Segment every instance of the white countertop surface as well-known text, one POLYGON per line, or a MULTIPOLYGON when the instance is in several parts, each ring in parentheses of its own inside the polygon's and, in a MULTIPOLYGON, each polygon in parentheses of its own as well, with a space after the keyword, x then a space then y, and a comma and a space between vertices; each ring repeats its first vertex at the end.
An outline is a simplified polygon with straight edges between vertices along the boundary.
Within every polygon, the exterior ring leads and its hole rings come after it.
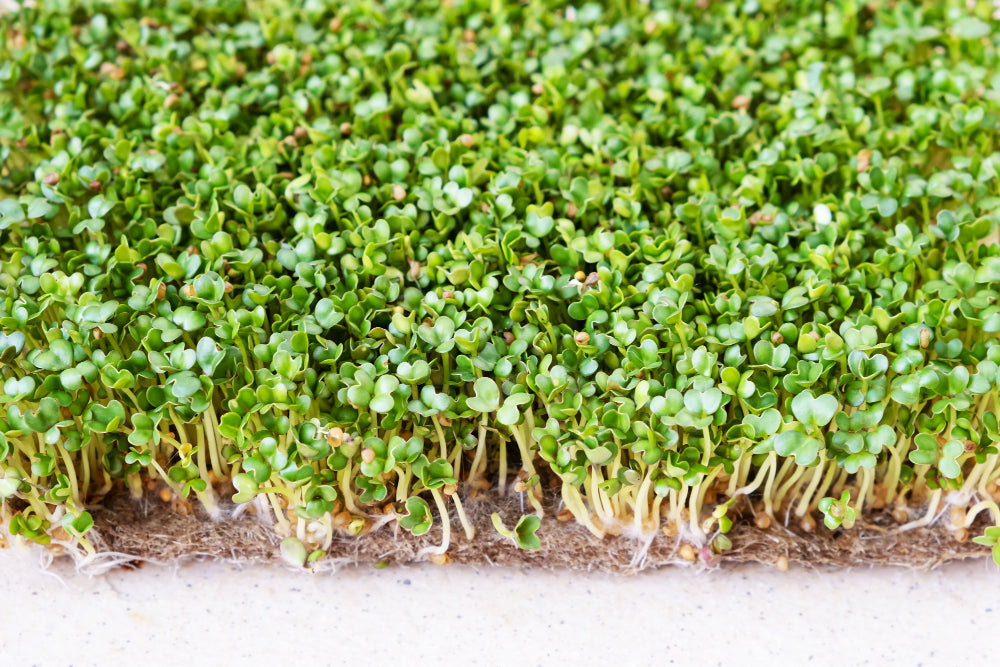
POLYGON ((150 565, 136 571, 116 570, 96 578, 77 574, 68 563, 58 562, 43 572, 32 555, 9 550, 0 553, 4 576, 0 596, 1 662, 5 665, 235 665, 239 664, 370 665, 629 665, 983 665, 990 655, 1000 616, 1000 578, 996 566, 985 560, 953 564, 929 573, 880 568, 843 571, 777 570, 754 565, 713 571, 670 569, 630 576, 438 566, 344 569, 334 574, 304 575, 275 566, 238 566, 200 561, 173 567, 150 565))

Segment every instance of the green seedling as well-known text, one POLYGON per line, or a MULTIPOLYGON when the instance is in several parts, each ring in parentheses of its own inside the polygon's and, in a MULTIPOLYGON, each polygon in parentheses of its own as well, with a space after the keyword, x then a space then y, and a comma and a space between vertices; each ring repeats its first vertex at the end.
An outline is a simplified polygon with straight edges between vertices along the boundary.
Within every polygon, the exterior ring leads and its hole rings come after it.
POLYGON ((502 535, 513 540, 519 548, 527 550, 537 550, 541 548, 541 543, 536 533, 541 523, 540 519, 535 515, 526 515, 521 517, 516 524, 513 530, 506 529, 503 524, 501 518, 498 513, 493 513, 491 517, 495 529, 502 535))

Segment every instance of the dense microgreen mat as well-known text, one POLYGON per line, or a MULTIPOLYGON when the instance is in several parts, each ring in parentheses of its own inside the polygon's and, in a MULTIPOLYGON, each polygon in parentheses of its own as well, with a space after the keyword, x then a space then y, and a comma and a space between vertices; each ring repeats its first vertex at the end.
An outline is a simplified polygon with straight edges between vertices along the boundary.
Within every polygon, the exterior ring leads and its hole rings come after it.
MULTIPOLYGON (((0 373, 0 496, 10 532, 43 545, 57 540, 90 551, 91 506, 113 490, 200 502, 213 515, 232 500, 275 522, 285 558, 300 564, 321 559, 333 540, 392 523, 419 536, 441 528, 432 557, 446 561, 453 523, 475 540, 466 505, 481 491, 521 498, 523 513, 493 522, 514 548, 537 548, 546 513, 576 521, 595 535, 666 532, 697 548, 724 550, 732 521, 781 522, 807 531, 848 530, 874 512, 890 512, 906 531, 945 516, 960 541, 977 518, 997 512, 1000 368, 999 25, 988 2, 720 2, 585 3, 476 1, 418 2, 41 2, 0 19, 0 373)), ((1000 527, 975 539, 1000 545, 1000 527)))

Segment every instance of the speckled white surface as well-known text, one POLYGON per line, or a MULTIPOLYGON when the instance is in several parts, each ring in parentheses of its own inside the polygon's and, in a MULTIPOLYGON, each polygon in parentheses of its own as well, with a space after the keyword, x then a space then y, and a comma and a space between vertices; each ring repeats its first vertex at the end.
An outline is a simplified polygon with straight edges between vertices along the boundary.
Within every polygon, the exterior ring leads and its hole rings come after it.
POLYGON ((1000 572, 986 561, 955 564, 928 574, 889 569, 818 572, 747 567, 710 572, 669 570, 626 577, 436 566, 343 570, 333 575, 311 576, 273 567, 194 563, 175 568, 148 566, 135 572, 115 571, 97 579, 80 576, 61 563, 42 573, 35 562, 10 551, 0 552, 3 584, 0 588, 0 645, 3 665, 229 665, 238 664, 369 665, 621 665, 940 665, 985 664, 1000 618, 1000 572))

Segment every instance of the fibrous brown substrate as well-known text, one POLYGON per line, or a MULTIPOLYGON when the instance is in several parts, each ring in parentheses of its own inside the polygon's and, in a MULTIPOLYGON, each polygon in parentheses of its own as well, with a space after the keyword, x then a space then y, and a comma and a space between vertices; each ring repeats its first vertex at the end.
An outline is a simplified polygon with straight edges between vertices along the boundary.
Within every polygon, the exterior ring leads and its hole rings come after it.
MULTIPOLYGON (((762 531, 749 520, 738 520, 728 534, 733 547, 719 554, 696 550, 697 561, 691 563, 680 556, 681 541, 657 531, 648 544, 628 535, 609 536, 600 541, 575 522, 559 522, 552 503, 538 532, 542 545, 540 551, 523 551, 494 530, 489 516, 497 510, 510 526, 522 512, 515 498, 484 495, 463 501, 477 534, 473 541, 453 532, 448 556, 451 563, 486 566, 521 566, 534 568, 629 573, 676 564, 723 567, 747 563, 778 565, 782 558, 790 564, 812 567, 885 565, 929 569, 954 560, 986 557, 990 549, 969 541, 959 542, 942 523, 901 533, 889 512, 872 510, 851 530, 829 531, 820 523, 813 535, 777 522, 762 531)), ((191 514, 178 513, 152 493, 137 501, 122 492, 106 497, 102 508, 93 512, 100 551, 143 561, 165 562, 195 558, 207 558, 249 563, 277 560, 279 539, 272 528, 250 514, 218 520, 211 520, 196 503, 191 514)), ((426 536, 416 537, 392 523, 359 537, 336 537, 320 569, 337 568, 344 565, 411 564, 424 560, 419 551, 440 543, 440 521, 426 536)), ((986 518, 981 518, 969 533, 981 534, 986 518)))

